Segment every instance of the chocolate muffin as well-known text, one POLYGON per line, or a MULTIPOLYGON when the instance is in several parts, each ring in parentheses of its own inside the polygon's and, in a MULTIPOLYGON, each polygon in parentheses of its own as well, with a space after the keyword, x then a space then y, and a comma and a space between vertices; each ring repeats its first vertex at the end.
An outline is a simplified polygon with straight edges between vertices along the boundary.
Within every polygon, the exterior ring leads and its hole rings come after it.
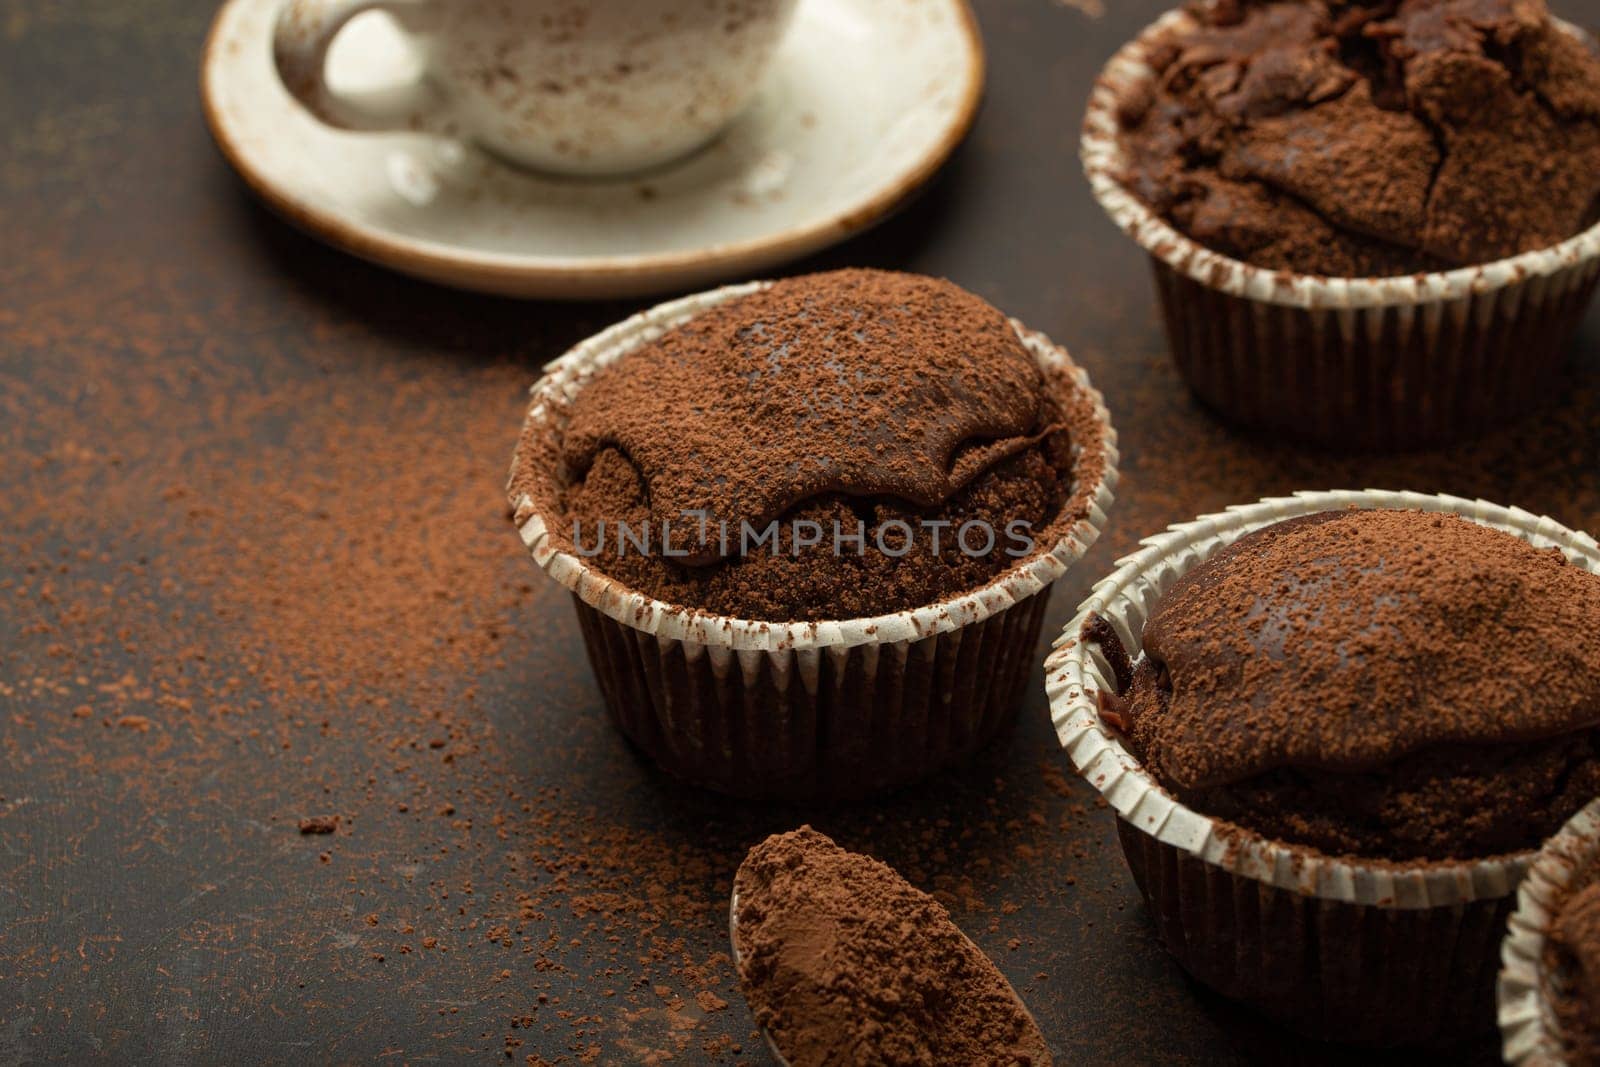
POLYGON ((552 536, 610 578, 668 604, 735 618, 785 622, 868 617, 931 604, 975 589, 1055 543, 1061 532, 1085 516, 1095 486, 1075 472, 1104 463, 1094 399, 1064 375, 1043 371, 1004 314, 947 281, 891 272, 853 270, 791 279, 702 313, 596 373, 571 403, 564 434, 553 444, 535 432, 521 452, 532 465, 555 464, 564 484, 552 536))
POLYGON ((1189 807, 1278 840, 1332 854, 1400 862, 1482 858, 1534 848, 1600 792, 1600 578, 1520 539, 1459 517, 1418 511, 1352 510, 1296 517, 1247 534, 1183 576, 1162 596, 1144 629, 1140 662, 1119 664, 1119 693, 1103 712, 1164 788, 1189 807))
POLYGON ((552 363, 537 384, 512 465, 508 493, 513 523, 536 564, 572 593, 586 649, 609 713, 620 731, 665 769, 683 779, 739 796, 842 800, 906 784, 972 755, 1012 722, 1027 685, 1052 584, 1098 539, 1116 480, 1116 435, 1099 395, 1064 349, 946 281, 875 271, 846 271, 716 289, 659 305, 600 332, 552 363))
POLYGON ((1600 859, 1596 859, 1576 878, 1574 891, 1557 907, 1548 935, 1545 965, 1552 987, 1551 1000, 1566 1047, 1569 1067, 1600 1067, 1600 859))
POLYGON ((1541 0, 1208 0, 1186 6, 1197 24, 1175 35, 1150 57, 1158 77, 1140 97, 1121 103, 1127 189, 1176 228, 1210 250, 1265 268, 1339 277, 1395 276, 1475 265, 1559 244, 1600 220, 1600 53, 1553 22, 1541 0))

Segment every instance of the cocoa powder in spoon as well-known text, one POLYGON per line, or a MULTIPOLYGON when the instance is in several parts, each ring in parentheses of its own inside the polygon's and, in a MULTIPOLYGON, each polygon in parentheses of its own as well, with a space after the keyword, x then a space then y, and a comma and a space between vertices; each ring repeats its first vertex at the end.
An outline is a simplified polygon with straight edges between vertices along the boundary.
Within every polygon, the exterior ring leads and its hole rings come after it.
POLYGON ((769 838, 750 852, 736 876, 735 938, 741 985, 756 1016, 791 1067, 819 1067, 830 1064, 935 1065, 1046 1065, 1052 1062, 1046 1042, 1024 1005, 991 961, 960 932, 944 907, 875 859, 845 850, 807 826, 769 838))

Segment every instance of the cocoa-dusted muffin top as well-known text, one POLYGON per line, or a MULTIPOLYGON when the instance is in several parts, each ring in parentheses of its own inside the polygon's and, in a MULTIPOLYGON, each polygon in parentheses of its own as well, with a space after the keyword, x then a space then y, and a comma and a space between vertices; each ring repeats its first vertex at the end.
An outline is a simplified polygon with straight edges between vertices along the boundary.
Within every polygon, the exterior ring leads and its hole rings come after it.
POLYGON ((576 393, 557 439, 525 435, 511 493, 537 463, 559 470, 561 512, 551 532, 607 576, 668 603, 743 618, 777 621, 853 618, 921 606, 977 588, 1053 541, 1085 512, 1094 487, 1076 473, 1104 465, 1093 399, 1064 374, 1042 370, 1004 314, 949 282, 907 274, 853 270, 790 279, 708 310, 602 369, 576 393))
POLYGON ((1569 1067, 1600 1067, 1600 859, 1581 872, 1574 890, 1557 908, 1547 941, 1546 965, 1551 997, 1566 1046, 1569 1067))
POLYGON ((1402 859, 1482 856, 1533 847, 1600 791, 1600 579, 1551 551, 1457 516, 1415 511, 1355 509, 1294 518, 1248 534, 1190 571, 1162 596, 1143 631, 1144 654, 1126 692, 1106 710, 1159 781, 1191 805, 1274 836, 1331 851, 1402 859))
POLYGON ((1554 245, 1582 231, 1600 217, 1600 53, 1551 22, 1544 0, 1208 0, 1187 5, 1200 27, 1175 36, 1153 56, 1159 76, 1153 91, 1123 108, 1129 189, 1180 230, 1209 249, 1268 268, 1332 276, 1388 276, 1474 265, 1554 245))
POLYGON ((1048 1067, 1053 1058, 1036 1024, 996 966, 961 933, 943 906, 873 858, 847 851, 808 826, 769 838, 751 850, 737 873, 735 932, 741 986, 754 1014, 792 1067, 825 1067, 844 1064, 901 1065, 967 1064, 986 1067, 1048 1067))

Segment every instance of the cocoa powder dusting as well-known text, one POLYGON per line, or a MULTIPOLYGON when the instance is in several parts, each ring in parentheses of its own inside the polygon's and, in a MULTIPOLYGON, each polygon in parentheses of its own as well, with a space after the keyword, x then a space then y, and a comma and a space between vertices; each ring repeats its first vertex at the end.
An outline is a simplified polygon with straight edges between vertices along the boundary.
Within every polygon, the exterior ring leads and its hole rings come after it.
POLYGON ((1245 536, 1184 576, 1163 595, 1143 632, 1144 656, 1114 717, 1125 724, 1132 744, 1163 784, 1200 810, 1327 851, 1400 859, 1480 856, 1534 847, 1600 789, 1600 579, 1560 555, 1459 517, 1412 511, 1350 510, 1290 519, 1245 536))
POLYGON ((555 545, 584 552, 607 576, 671 604, 745 618, 779 621, 861 617, 922 606, 977 588, 1055 541, 1087 512, 1104 460, 1091 396, 1060 372, 1042 370, 1001 312, 946 281, 884 271, 850 270, 791 279, 709 310, 597 372, 576 394, 559 432, 529 424, 509 487, 513 504, 528 496, 546 515, 555 545), (760 532, 777 519, 774 541, 742 542, 745 529, 760 532), (619 526, 654 532, 654 541, 624 543, 619 526), (804 543, 806 523, 818 539, 804 543))
POLYGON ((1548 939, 1544 962, 1549 990, 1566 1048, 1569 1067, 1600 1067, 1600 861, 1592 861, 1574 880, 1575 888, 1566 899, 1557 904, 1548 939))
POLYGON ((734 918, 741 984, 757 1018, 791 1067, 825 1067, 836 1064, 930 1067, 947 1064, 1041 1067, 1052 1062, 1048 1046, 1023 1004, 992 963, 963 936, 944 907, 880 862, 843 849, 808 826, 769 838, 751 850, 736 876, 737 910, 734 918))
POLYGON ((1334 276, 1396 275, 1474 265, 1557 244, 1600 220, 1600 54, 1551 22, 1543 0, 1288 0, 1208 0, 1187 5, 1199 28, 1177 34, 1155 50, 1156 84, 1144 98, 1125 105, 1126 183, 1140 199, 1202 245, 1262 267, 1334 276))
POLYGON ((596 374, 573 403, 561 456, 577 483, 605 449, 635 466, 658 523, 698 510, 712 523, 743 520, 762 525, 806 497, 839 491, 855 496, 891 495, 925 507, 940 504, 1001 455, 1014 454, 1052 424, 1041 420, 1043 376, 1001 312, 948 282, 887 271, 849 270, 790 279, 704 312, 596 374))

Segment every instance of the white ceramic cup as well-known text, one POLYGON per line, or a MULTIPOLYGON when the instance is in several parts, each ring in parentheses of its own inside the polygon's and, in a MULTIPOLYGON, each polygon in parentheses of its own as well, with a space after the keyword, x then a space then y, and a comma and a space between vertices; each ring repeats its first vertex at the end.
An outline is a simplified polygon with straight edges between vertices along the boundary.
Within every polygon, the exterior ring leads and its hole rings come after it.
POLYGON ((544 171, 586 176, 627 173, 662 164, 692 151, 714 137, 746 105, 791 19, 797 0, 287 0, 275 27, 274 56, 284 86, 324 123, 349 130, 426 130, 468 138, 515 163, 544 171), (330 90, 325 77, 326 58, 335 38, 353 17, 371 11, 387 12, 419 45, 426 73, 423 82, 400 94, 342 96, 330 90))

